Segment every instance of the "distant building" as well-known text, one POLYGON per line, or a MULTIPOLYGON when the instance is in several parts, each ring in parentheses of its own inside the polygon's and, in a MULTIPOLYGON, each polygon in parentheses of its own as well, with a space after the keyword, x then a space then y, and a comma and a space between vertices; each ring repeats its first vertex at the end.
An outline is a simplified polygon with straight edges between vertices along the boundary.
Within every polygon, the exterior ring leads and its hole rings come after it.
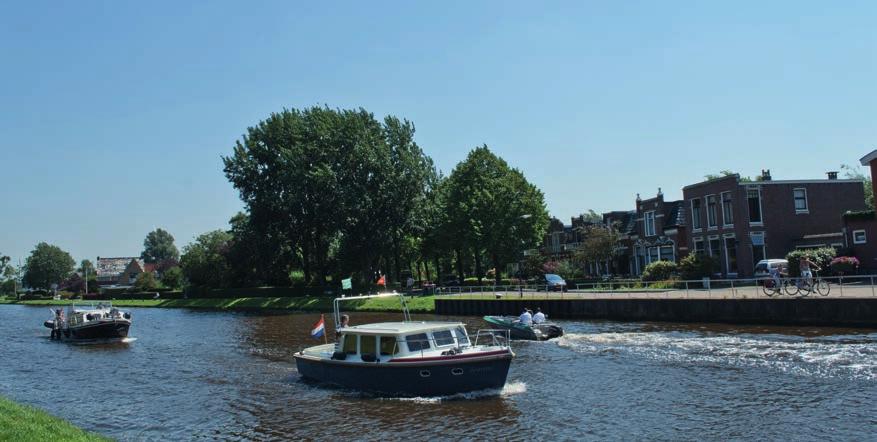
POLYGON ((131 285, 135 282, 138 275, 145 272, 155 272, 155 265, 146 263, 141 259, 137 257, 124 257, 102 258, 98 257, 96 267, 98 284, 102 286, 119 285, 131 285))
POLYGON ((790 251, 797 248, 811 248, 827 246, 844 247, 844 228, 842 214, 848 211, 860 211, 865 209, 864 192, 861 180, 837 179, 836 172, 830 172, 827 179, 799 180, 772 180, 769 171, 763 171, 758 181, 743 181, 735 174, 690 185, 683 188, 684 208, 687 212, 685 222, 688 226, 688 242, 691 246, 691 252, 713 256, 719 261, 721 272, 725 277, 751 277, 758 260, 769 258, 783 258, 790 251))

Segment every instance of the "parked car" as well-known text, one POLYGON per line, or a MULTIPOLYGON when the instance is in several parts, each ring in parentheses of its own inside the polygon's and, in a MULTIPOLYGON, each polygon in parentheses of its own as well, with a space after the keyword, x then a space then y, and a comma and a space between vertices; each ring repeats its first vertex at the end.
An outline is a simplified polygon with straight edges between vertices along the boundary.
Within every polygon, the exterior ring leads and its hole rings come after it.
POLYGON ((550 291, 567 291, 567 283, 563 278, 558 275, 554 274, 544 274, 546 289, 550 291))
POLYGON ((766 278, 770 276, 770 269, 776 269, 778 270, 782 268, 788 269, 788 261, 784 259, 765 259, 758 262, 755 267, 754 274, 754 278, 759 279, 766 278))

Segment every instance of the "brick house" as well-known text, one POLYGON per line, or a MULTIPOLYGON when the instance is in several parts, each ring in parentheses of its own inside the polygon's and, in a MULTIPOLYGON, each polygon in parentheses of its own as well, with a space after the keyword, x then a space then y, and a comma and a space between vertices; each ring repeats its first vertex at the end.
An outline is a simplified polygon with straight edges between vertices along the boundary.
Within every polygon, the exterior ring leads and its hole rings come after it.
MULTIPOLYGON (((856 212, 852 211, 845 213, 843 217, 845 246, 851 250, 852 254, 860 260, 860 272, 870 274, 877 273, 877 217, 874 210, 856 212)), ((877 183, 873 180, 877 172, 877 149, 860 159, 860 163, 864 166, 870 166, 873 190, 877 190, 877 183)))
POLYGON ((690 185, 683 188, 688 240, 692 251, 716 257, 720 264, 721 273, 726 277, 752 277, 756 262, 768 258, 782 258, 792 249, 826 246, 842 247, 844 243, 842 214, 847 211, 859 211, 865 208, 862 180, 838 180, 836 172, 831 172, 828 179, 800 180, 772 180, 769 171, 763 171, 759 181, 743 181, 735 174, 690 185))
POLYGON ((633 231, 628 233, 626 243, 621 246, 629 247, 630 253, 627 257, 629 262, 628 269, 632 275, 641 275, 646 266, 652 262, 660 260, 677 261, 688 252, 688 242, 685 213, 685 206, 682 200, 672 201, 664 201, 663 193, 659 187, 656 197, 642 200, 638 193, 636 201, 635 222, 633 231))

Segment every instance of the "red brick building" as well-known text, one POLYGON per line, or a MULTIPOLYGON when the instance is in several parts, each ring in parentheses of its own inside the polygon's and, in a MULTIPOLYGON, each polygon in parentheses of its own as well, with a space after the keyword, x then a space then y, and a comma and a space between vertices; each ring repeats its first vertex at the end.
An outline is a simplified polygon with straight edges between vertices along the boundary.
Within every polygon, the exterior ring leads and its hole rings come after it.
POLYGON ((764 171, 758 181, 743 181, 735 174, 690 185, 683 188, 688 240, 692 252, 701 253, 715 257, 719 261, 722 274, 726 277, 752 277, 755 263, 765 258, 782 258, 792 249, 826 246, 843 247, 845 242, 842 214, 848 211, 860 211, 866 209, 862 180, 838 180, 836 172, 829 172, 829 179, 801 180, 772 180, 769 171, 764 171))
MULTIPOLYGON (((859 212, 852 211, 845 213, 843 217, 844 226, 845 244, 860 261, 860 272, 872 274, 877 273, 877 218, 873 209, 859 212)), ((860 159, 861 165, 870 167, 873 190, 877 190, 877 182, 874 182, 874 178, 877 173, 877 149, 860 159)))
POLYGON ((627 257, 629 274, 640 275, 649 263, 659 260, 677 261, 688 252, 688 242, 686 224, 685 208, 682 200, 672 201, 664 201, 663 193, 659 187, 656 197, 643 200, 637 194, 634 230, 628 234, 628 245, 630 252, 627 257))

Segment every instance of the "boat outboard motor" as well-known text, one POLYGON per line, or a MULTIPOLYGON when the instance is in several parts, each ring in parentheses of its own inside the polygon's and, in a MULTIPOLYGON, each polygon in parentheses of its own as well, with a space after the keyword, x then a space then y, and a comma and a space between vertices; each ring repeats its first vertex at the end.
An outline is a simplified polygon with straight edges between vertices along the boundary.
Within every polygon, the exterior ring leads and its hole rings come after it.
POLYGON ((127 312, 126 311, 123 315, 124 319, 130 320, 131 318, 131 314, 127 312))

